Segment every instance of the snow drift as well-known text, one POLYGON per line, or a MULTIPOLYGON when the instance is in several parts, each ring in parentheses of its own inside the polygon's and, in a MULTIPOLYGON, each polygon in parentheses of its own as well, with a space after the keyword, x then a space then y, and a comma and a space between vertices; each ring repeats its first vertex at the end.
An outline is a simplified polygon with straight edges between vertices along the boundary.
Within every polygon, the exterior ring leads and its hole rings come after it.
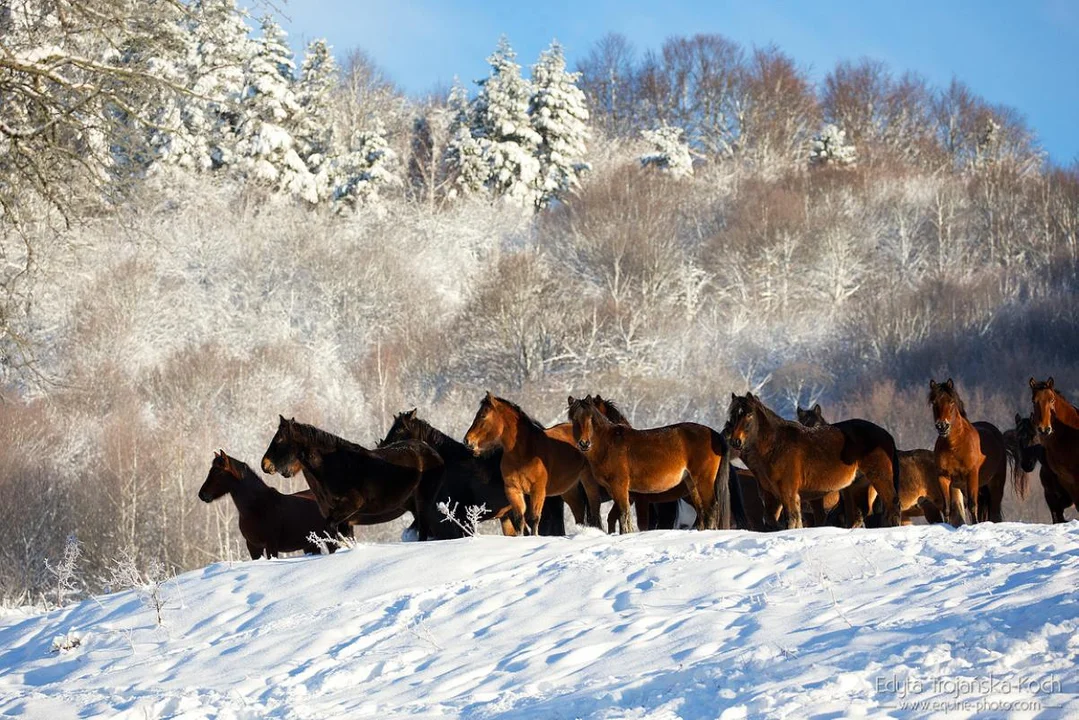
POLYGON ((119 592, 44 615, 0 618, 0 714, 55 718, 80 715, 194 718, 464 716, 723 718, 765 715, 779 717, 1000 713, 1079 714, 1079 603, 1079 523, 1055 526, 1004 524, 951 529, 943 526, 854 531, 819 529, 761 535, 742 532, 656 532, 617 537, 583 534, 568 539, 480 537, 429 544, 362 545, 333 556, 218 564, 179 577, 171 585, 161 628, 136 592, 119 592))

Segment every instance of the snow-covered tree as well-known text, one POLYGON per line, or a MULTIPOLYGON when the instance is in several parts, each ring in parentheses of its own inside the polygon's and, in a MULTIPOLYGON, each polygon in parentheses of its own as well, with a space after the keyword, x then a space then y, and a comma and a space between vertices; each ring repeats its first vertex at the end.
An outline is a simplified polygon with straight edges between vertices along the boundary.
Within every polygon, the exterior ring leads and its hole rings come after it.
POLYGON ((814 137, 811 143, 809 159, 812 165, 828 165, 849 166, 855 164, 857 157, 857 152, 855 146, 847 142, 845 131, 834 124, 828 123, 822 128, 821 132, 814 137))
POLYGON ((451 119, 449 130, 449 138, 444 159, 447 167, 447 171, 452 179, 452 185, 448 194, 452 197, 475 195, 484 191, 488 173, 484 153, 483 143, 473 135, 473 114, 466 90, 456 79, 447 100, 451 119))
POLYGON ((256 49, 251 39, 245 12, 237 7, 235 0, 198 0, 192 7, 187 23, 192 47, 188 69, 191 96, 181 100, 178 108, 181 130, 174 136, 159 143, 159 154, 164 161, 191 169, 206 170, 230 165, 235 162, 236 131, 245 84, 245 69, 256 49))
POLYGON ((528 112, 532 85, 520 75, 520 67, 515 61, 516 55, 504 36, 494 52, 487 60, 491 67, 491 75, 478 82, 480 90, 474 104, 473 135, 481 140, 482 151, 487 167, 486 186, 493 195, 523 205, 532 205, 537 195, 540 169, 540 163, 536 156, 541 140, 540 135, 533 129, 528 112))
POLYGON ((308 45, 302 65, 296 93, 301 112, 295 134, 297 151, 316 181, 319 200, 330 197, 335 183, 331 175, 332 163, 338 148, 337 128, 333 118, 333 92, 339 81, 339 69, 334 59, 329 46, 324 39, 316 39, 308 45))
POLYGON ((237 128, 237 165, 247 178, 270 186, 276 190, 298 196, 312 203, 319 201, 315 179, 298 153, 292 132, 297 129, 302 110, 293 87, 294 64, 285 33, 273 19, 267 16, 262 21, 262 33, 257 42, 257 48, 247 67, 245 88, 237 128))
POLYGON ((529 111, 533 128, 541 138, 537 156, 540 164, 538 207, 544 207, 554 199, 562 197, 578 185, 580 174, 588 169, 588 165, 584 160, 588 135, 587 124, 589 117, 584 93, 577 85, 581 73, 567 73, 565 59, 561 46, 555 41, 544 51, 532 69, 533 94, 530 100, 529 111))
POLYGON ((342 206, 352 208, 373 204, 378 201, 380 189, 400 184, 400 179, 396 173, 397 155, 389 145, 381 124, 376 123, 374 128, 354 133, 348 151, 334 161, 332 172, 337 181, 334 190, 334 200, 342 206))
POLYGON ((640 161, 643 167, 655 167, 677 178, 687 177, 693 174, 692 158, 688 145, 683 141, 683 128, 667 125, 663 125, 653 130, 642 130, 642 137, 652 147, 651 151, 641 156, 640 161))

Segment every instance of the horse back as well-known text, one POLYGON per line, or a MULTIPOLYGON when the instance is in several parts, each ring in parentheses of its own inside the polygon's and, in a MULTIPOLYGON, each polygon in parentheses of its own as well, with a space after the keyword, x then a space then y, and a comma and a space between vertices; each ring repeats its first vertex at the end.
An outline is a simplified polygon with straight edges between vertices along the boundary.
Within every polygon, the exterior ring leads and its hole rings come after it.
POLYGON ((999 472, 1002 483, 1007 471, 1006 458, 1006 447, 1003 434, 994 424, 984 421, 971 423, 977 432, 981 451, 985 457, 980 474, 983 483, 989 479, 995 477, 999 472))

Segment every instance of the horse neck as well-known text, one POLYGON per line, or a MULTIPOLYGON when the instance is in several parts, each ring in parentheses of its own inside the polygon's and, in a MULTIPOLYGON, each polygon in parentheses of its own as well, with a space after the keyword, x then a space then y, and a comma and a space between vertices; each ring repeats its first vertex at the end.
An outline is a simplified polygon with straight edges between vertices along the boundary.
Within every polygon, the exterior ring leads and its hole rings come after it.
POLYGON ((231 486, 230 493, 238 510, 242 514, 249 512, 263 499, 274 491, 269 486, 249 468, 245 466, 241 470, 241 477, 231 486))
POLYGON ((446 459, 458 460, 472 457, 472 454, 464 444, 447 435, 431 425, 426 425, 422 434, 418 439, 430 445, 446 459))
POLYGON ((522 413, 509 410, 512 417, 509 421, 504 423, 502 438, 503 451, 506 456, 526 456, 534 454, 533 449, 538 440, 537 435, 544 435, 522 413))
POLYGON ((977 429, 967 417, 958 413, 956 421, 945 439, 949 447, 953 449, 957 448, 971 436, 978 438, 979 436, 977 429))
POLYGON ((1062 395, 1054 390, 1055 400, 1055 406, 1054 413, 1055 419, 1072 428, 1079 430, 1079 413, 1074 406, 1064 399, 1062 395))

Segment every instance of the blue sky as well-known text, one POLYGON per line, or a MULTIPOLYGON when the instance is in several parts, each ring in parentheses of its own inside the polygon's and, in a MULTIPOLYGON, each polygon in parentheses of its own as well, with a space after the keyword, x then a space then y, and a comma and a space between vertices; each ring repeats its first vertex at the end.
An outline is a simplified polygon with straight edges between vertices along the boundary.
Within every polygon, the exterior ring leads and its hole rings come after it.
POLYGON ((439 84, 448 86, 455 75, 468 82, 486 75, 485 61, 502 33, 508 35, 522 65, 529 66, 554 37, 565 46, 571 65, 608 31, 623 32, 641 51, 659 47, 670 34, 720 33, 748 47, 774 43, 808 69, 817 81, 840 59, 870 57, 886 62, 896 74, 913 69, 937 85, 946 85, 954 75, 992 103, 1010 104, 1024 114, 1055 162, 1063 165, 1079 159, 1079 0, 1016 2, 959 0, 872 2, 821 0, 814 2, 713 1, 675 2, 553 0, 543 3, 485 2, 478 0, 293 0, 282 7, 284 25, 297 49, 314 37, 327 37, 339 57, 354 47, 366 50, 398 85, 411 94, 421 94, 439 84))

